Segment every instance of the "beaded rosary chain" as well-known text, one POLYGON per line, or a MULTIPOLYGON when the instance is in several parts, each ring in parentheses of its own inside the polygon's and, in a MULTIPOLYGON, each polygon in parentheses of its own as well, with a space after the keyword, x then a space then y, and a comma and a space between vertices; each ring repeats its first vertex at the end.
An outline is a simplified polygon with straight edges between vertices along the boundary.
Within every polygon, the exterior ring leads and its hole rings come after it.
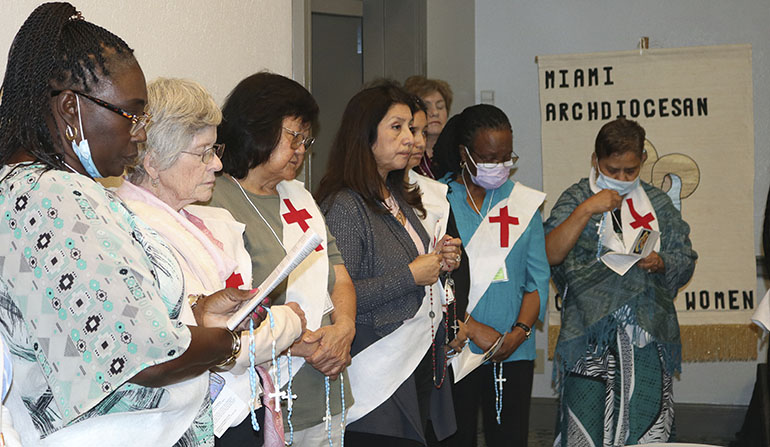
MULTIPOLYGON (((280 367, 276 353, 276 340, 274 335, 271 349, 272 365, 272 372, 274 384, 274 392, 269 394, 268 397, 274 399, 275 412, 281 411, 281 400, 287 400, 287 424, 289 428, 289 439, 284 443, 288 446, 293 444, 294 430, 292 421, 293 411, 293 400, 298 397, 292 393, 292 386, 293 382, 291 348, 287 353, 287 362, 289 378, 286 392, 280 392, 280 367)), ((249 374, 251 389, 251 398, 249 404, 252 428, 256 431, 261 430, 256 415, 255 403, 257 398, 257 381, 255 360, 254 323, 252 319, 249 326, 249 359, 250 363, 249 374)), ((326 423, 327 436, 330 447, 333 447, 331 432, 330 381, 328 376, 324 378, 325 388, 325 395, 326 413, 323 419, 326 423)), ((340 372, 340 386, 342 413, 340 447, 344 447, 344 435, 346 420, 345 415, 346 409, 344 387, 344 375, 340 372)), ((271 336, 275 326, 275 321, 271 310, 268 306, 267 310, 270 326, 271 336)))
MULTIPOLYGON (((447 372, 447 356, 443 354, 443 367, 442 376, 438 384, 436 381, 437 364, 436 359, 436 344, 435 340, 436 330, 434 324, 435 313, 433 309, 434 300, 433 293, 433 286, 428 286, 429 290, 430 304, 430 311, 429 315, 431 319, 431 330, 432 352, 433 383, 436 388, 440 388, 445 380, 447 372)), ((448 327, 448 312, 444 312, 445 323, 445 327, 448 327)))
POLYGON ((506 380, 503 375, 503 367, 502 363, 493 362, 493 371, 495 394, 495 399, 496 421, 498 425, 501 424, 501 415, 503 407, 503 384, 506 380), (499 375, 498 372, 498 364, 499 366, 499 375))

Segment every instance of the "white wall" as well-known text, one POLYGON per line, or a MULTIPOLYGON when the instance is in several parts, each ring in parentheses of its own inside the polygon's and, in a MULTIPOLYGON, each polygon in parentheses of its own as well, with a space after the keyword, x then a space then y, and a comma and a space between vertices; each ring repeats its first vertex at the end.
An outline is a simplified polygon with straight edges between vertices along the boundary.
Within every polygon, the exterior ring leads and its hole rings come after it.
MULTIPOLYGON (((542 169, 537 66, 534 61, 535 55, 592 52, 635 49, 640 36, 650 36, 650 48, 667 48, 688 46, 750 43, 753 47, 754 111, 756 152, 755 157, 755 232, 756 252, 760 253, 760 234, 766 195, 770 181, 767 171, 770 166, 770 132, 767 125, 770 115, 770 92, 768 85, 770 38, 770 4, 763 0, 746 0, 726 2, 716 0, 644 1, 617 0, 573 1, 543 0, 536 2, 521 0, 477 0, 475 5, 476 101, 481 90, 495 90, 495 104, 506 111, 513 124, 516 150, 521 157, 515 178, 535 188, 542 188, 542 169)), ((674 384, 677 402, 747 405, 755 378, 755 362, 685 364, 680 380, 674 384)), ((537 397, 552 397, 550 363, 546 363, 545 374, 536 375, 533 394, 537 397)), ((545 348, 545 333, 538 332, 538 347, 545 348)), ((592 148, 573 148, 589 153, 592 148)), ((763 293, 764 283, 757 285, 763 293)))
POLYGON ((448 81, 453 90, 453 102, 451 114, 460 113, 465 107, 475 104, 475 39, 474 6, 475 0, 427 0, 427 77, 448 81))
MULTIPOLYGON (((200 82, 210 91, 220 105, 231 89, 243 78, 264 68, 288 76, 292 76, 292 18, 290 1, 256 0, 234 2, 222 0, 191 0, 166 2, 146 0, 119 1, 73 0, 73 4, 81 11, 86 19, 111 31, 121 37, 132 47, 148 81, 158 76, 191 78, 200 82)), ((0 19, 0 71, 4 74, 7 53, 14 36, 28 15, 42 1, 24 0, 2 0, 2 12, 0 19)))

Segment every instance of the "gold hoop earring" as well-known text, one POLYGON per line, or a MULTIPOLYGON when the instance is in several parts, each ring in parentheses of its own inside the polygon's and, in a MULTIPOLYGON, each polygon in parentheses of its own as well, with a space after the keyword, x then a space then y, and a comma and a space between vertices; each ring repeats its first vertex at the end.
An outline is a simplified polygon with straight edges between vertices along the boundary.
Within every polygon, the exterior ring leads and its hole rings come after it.
POLYGON ((151 185, 153 188, 157 188, 159 184, 159 178, 152 178, 151 181, 151 185))
POLYGON ((78 133, 77 129, 67 125, 65 129, 65 137, 69 142, 73 141, 77 138, 78 134, 78 133))

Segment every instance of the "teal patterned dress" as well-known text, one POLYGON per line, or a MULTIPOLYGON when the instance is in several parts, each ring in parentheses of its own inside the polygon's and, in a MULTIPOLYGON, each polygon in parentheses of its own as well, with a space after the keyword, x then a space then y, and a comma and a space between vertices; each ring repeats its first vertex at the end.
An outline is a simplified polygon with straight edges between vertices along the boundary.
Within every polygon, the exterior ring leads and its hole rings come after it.
MULTIPOLYGON (((32 444, 63 429, 100 416, 162 408, 168 390, 131 384, 127 381, 145 368, 177 358, 186 350, 191 341, 190 331, 178 319, 183 301, 182 275, 176 260, 157 234, 134 217, 116 196, 89 178, 78 174, 44 169, 37 165, 21 164, 0 169, 0 269, 0 334, 7 341, 16 375, 9 398, 22 402, 15 410, 25 409, 27 414, 13 415, 26 429, 21 436, 32 444)), ((180 428, 179 446, 214 445, 209 399, 206 395, 201 401, 194 421, 180 428)))
MULTIPOLYGON (((663 191, 643 182, 643 187, 655 211, 661 233, 661 247, 658 253, 666 266, 663 272, 649 273, 635 265, 623 276, 616 274, 597 259, 599 214, 594 215, 585 226, 577 242, 561 264, 552 267, 552 278, 563 299, 560 332, 554 356, 554 374, 560 390, 561 403, 556 445, 620 445, 653 442, 668 442, 673 432, 672 374, 681 370, 681 348, 678 322, 673 301, 680 287, 684 286, 693 274, 697 254, 691 247, 688 225, 663 191)), ((587 178, 583 179, 561 194, 544 226, 547 234, 566 220, 576 207, 592 195, 587 178)))

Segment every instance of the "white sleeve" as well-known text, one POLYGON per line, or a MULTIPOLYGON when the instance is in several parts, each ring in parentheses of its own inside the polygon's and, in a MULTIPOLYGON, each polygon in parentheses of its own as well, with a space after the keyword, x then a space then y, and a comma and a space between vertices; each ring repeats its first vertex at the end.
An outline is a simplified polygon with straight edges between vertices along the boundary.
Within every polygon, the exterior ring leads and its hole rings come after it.
MULTIPOLYGON (((274 337, 276 341, 276 355, 280 355, 280 353, 293 344, 295 340, 302 335, 301 319, 290 307, 283 305, 271 306, 275 324, 271 332, 269 321, 267 317, 254 332, 255 362, 258 365, 272 360, 272 343, 274 337)), ((250 346, 249 331, 242 331, 241 336, 241 351, 233 368, 229 371, 237 376, 249 367, 249 352, 250 346)))
POLYGON ((0 420, 0 435, 4 439, 6 447, 21 447, 21 441, 19 436, 13 427, 11 415, 8 409, 4 405, 0 409, 2 413, 0 420))

